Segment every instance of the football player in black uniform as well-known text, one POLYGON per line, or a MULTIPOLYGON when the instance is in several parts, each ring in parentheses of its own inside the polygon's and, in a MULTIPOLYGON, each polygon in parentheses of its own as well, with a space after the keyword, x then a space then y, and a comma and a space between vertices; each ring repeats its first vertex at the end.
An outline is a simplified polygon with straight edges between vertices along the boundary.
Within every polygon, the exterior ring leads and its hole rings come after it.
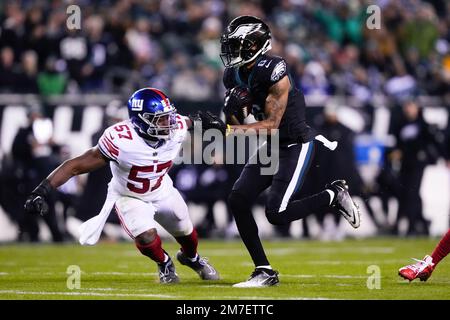
POLYGON ((343 179, 331 183, 321 192, 300 200, 291 200, 300 189, 312 160, 315 147, 315 132, 305 122, 305 103, 303 95, 294 85, 288 74, 286 63, 283 58, 266 54, 271 48, 271 34, 268 26, 261 19, 251 16, 241 16, 230 22, 221 38, 221 58, 226 68, 223 79, 227 92, 225 99, 224 113, 227 117, 227 125, 209 112, 199 114, 204 129, 217 128, 227 135, 238 129, 245 134, 250 129, 256 131, 278 129, 279 137, 279 162, 278 171, 273 175, 261 175, 262 163, 247 163, 235 184, 229 197, 229 204, 237 225, 240 235, 250 254, 255 265, 255 270, 248 280, 234 285, 236 287, 261 287, 274 285, 279 282, 277 271, 273 270, 267 258, 258 235, 258 229, 252 214, 251 207, 260 193, 270 186, 266 206, 266 215, 269 222, 275 225, 282 225, 305 217, 314 212, 331 207, 345 217, 354 228, 359 227, 360 220, 358 207, 354 203, 348 192, 348 187, 343 179), (252 112, 259 121, 249 124, 241 124, 242 116, 240 111, 247 103, 253 103, 257 109, 252 112))

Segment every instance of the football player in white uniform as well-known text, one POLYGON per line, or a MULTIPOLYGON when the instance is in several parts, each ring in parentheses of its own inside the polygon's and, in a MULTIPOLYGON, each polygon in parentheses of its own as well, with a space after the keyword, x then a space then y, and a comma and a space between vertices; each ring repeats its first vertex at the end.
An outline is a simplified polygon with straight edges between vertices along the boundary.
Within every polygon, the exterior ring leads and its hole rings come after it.
POLYGON ((82 155, 66 161, 49 175, 31 194, 25 204, 26 211, 44 215, 48 209, 47 198, 54 188, 58 187, 74 176, 95 170, 109 163, 113 176, 108 186, 108 194, 101 212, 81 225, 80 244, 93 245, 98 241, 105 223, 112 209, 116 212, 124 229, 135 242, 136 246, 142 254, 158 263, 160 283, 173 283, 179 281, 174 265, 169 255, 162 247, 160 238, 157 232, 157 222, 171 234, 182 247, 176 256, 180 263, 195 270, 203 280, 219 280, 219 274, 211 264, 197 253, 197 234, 190 219, 186 203, 176 189, 167 173, 179 152, 187 130, 193 123, 189 118, 178 115, 173 105, 164 93, 154 88, 144 88, 135 92, 128 101, 129 120, 122 121, 106 129, 96 146, 88 150, 82 155))

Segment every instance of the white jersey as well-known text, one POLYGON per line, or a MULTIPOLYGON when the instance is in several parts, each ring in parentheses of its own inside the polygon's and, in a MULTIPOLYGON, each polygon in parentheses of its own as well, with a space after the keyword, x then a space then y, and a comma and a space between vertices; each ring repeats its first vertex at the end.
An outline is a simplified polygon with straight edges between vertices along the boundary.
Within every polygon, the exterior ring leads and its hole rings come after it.
POLYGON ((176 117, 178 126, 171 139, 165 141, 161 146, 154 148, 145 141, 135 130, 130 120, 120 122, 106 129, 98 142, 98 148, 105 157, 110 160, 110 166, 113 177, 108 187, 116 193, 122 195, 141 199, 145 201, 154 201, 162 196, 167 188, 172 186, 172 182, 169 176, 166 174, 172 165, 173 160, 178 156, 182 143, 185 138, 187 130, 187 125, 183 116, 177 115, 176 117))

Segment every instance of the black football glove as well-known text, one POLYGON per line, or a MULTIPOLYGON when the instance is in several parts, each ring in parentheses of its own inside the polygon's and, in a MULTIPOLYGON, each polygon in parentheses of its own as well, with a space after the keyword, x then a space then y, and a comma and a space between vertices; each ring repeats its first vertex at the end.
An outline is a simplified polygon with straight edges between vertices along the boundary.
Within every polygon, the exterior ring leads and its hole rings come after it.
POLYGON ((53 188, 52 187, 47 179, 45 179, 36 187, 28 197, 25 203, 24 207, 26 213, 32 214, 39 213, 42 217, 48 213, 49 209, 48 201, 48 197, 51 192, 53 188))
POLYGON ((249 90, 245 87, 241 86, 237 86, 232 89, 227 91, 225 95, 224 106, 223 111, 227 116, 236 115, 241 111, 243 107, 247 107, 252 105, 252 97, 249 90))
POLYGON ((196 125, 200 122, 201 122, 201 118, 199 117, 198 112, 194 114, 190 114, 187 116, 191 122, 192 125, 189 128, 189 130, 193 130, 196 125))
POLYGON ((200 111, 198 111, 197 115, 201 120, 202 126, 202 130, 204 131, 210 129, 217 129, 224 135, 226 135, 226 131, 227 127, 225 123, 217 116, 213 114, 209 111, 207 111, 204 113, 200 111))

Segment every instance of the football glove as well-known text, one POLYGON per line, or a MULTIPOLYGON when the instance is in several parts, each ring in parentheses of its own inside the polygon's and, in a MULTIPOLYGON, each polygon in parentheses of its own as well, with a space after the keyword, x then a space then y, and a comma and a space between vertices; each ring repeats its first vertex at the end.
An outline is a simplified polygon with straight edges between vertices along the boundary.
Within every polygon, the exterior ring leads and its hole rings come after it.
POLYGON ((209 111, 207 111, 204 113, 200 111, 198 111, 197 115, 201 120, 202 126, 202 130, 204 131, 210 129, 217 129, 224 135, 226 135, 227 126, 226 125, 219 117, 213 114, 209 111))
POLYGON ((243 109, 251 109, 252 104, 252 97, 248 88, 241 86, 237 86, 232 89, 227 91, 225 95, 224 105, 223 112, 228 116, 234 115, 240 118, 240 114, 243 109))
POLYGON ((48 197, 53 188, 50 184, 49 180, 44 179, 32 192, 28 197, 24 206, 26 214, 27 213, 33 214, 38 213, 42 216, 46 215, 48 213, 49 209, 48 201, 48 197))

